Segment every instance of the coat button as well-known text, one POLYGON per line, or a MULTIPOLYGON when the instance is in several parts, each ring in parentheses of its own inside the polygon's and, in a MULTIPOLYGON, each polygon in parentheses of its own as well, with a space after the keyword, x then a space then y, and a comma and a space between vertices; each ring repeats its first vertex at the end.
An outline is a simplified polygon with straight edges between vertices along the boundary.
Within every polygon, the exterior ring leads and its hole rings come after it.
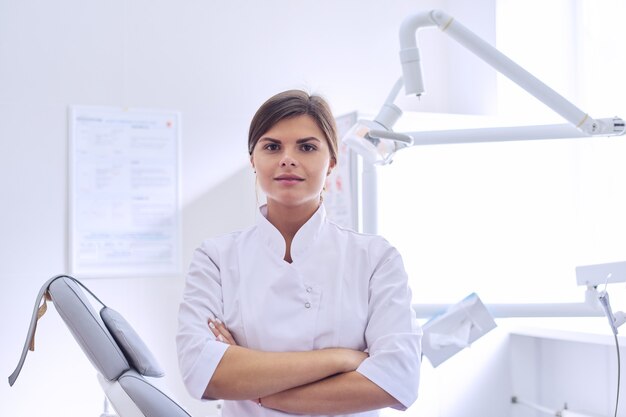
POLYGON ((305 308, 310 308, 311 306, 312 305, 308 302, 305 303, 305 308))
POLYGON ((306 290, 306 292, 310 293, 312 291, 312 287, 307 287, 306 290))

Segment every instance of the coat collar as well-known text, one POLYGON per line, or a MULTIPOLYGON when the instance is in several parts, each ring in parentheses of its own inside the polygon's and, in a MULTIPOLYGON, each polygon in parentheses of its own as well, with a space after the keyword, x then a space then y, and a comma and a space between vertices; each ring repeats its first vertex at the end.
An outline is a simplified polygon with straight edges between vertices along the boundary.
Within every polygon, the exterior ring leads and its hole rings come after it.
MULTIPOLYGON (((310 219, 300 228, 294 237, 291 246, 291 258, 295 262, 313 245, 320 233, 326 221, 326 210, 322 203, 310 219)), ((263 243, 282 260, 284 258, 286 245, 283 237, 276 227, 267 220, 267 205, 264 205, 259 208, 259 212, 257 216, 257 227, 263 243)))

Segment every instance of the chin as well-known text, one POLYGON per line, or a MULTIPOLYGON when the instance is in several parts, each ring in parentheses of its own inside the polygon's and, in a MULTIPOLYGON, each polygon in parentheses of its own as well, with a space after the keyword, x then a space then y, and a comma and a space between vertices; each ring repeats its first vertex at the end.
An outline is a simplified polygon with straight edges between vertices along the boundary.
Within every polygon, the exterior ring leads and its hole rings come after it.
POLYGON ((268 204, 275 204, 284 206, 289 207, 294 207, 294 208, 306 205, 312 205, 320 203, 319 195, 312 198, 284 198, 286 197, 278 198, 268 198, 268 204))

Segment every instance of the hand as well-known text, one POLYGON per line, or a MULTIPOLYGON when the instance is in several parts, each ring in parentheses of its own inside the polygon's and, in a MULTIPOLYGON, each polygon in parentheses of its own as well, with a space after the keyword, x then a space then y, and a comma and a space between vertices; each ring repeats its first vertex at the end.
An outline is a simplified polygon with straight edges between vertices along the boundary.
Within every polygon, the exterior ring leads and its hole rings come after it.
POLYGON ((210 329, 218 341, 231 345, 238 346, 234 338, 223 323, 219 319, 208 319, 208 325, 210 329))

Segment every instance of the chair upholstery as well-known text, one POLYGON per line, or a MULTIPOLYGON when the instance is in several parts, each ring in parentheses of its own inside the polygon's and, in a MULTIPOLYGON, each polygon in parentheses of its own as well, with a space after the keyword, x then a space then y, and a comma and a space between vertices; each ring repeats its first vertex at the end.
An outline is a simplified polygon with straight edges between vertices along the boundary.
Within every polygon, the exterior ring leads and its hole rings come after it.
POLYGON ((105 305, 88 289, 79 281, 69 276, 61 275, 48 280, 39 292, 21 358, 16 369, 9 378, 10 385, 14 384, 24 363, 28 348, 34 337, 40 305, 47 298, 51 299, 57 311, 88 358, 97 371, 100 383, 118 415, 122 417, 190 417, 188 413, 166 394, 150 382, 145 376, 161 376, 162 372, 151 353, 132 328, 121 315, 105 305), (90 298, 101 306, 97 312, 90 298), (117 340, 123 342, 121 347, 117 340))

